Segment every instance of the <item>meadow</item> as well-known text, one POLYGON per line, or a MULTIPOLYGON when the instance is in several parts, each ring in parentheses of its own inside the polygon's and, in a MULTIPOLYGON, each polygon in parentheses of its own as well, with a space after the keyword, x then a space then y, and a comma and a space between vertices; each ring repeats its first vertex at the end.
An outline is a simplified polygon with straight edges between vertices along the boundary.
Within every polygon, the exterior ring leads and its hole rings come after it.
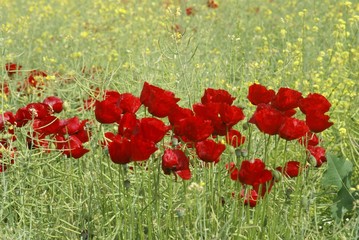
POLYGON ((0 187, 0 239, 203 239, 359 239, 359 104, 358 91, 359 69, 359 2, 337 0, 290 0, 115 0, 71 1, 67 0, 11 1, 0 0, 0 187))

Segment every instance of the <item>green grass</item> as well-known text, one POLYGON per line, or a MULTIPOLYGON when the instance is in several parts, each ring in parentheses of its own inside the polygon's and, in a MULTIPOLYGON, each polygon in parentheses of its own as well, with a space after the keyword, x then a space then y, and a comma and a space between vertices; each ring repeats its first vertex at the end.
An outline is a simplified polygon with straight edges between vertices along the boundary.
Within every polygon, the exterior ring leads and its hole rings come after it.
MULTIPOLYGON (((0 112, 13 111, 31 102, 42 101, 45 96, 57 95, 66 101, 67 109, 59 116, 94 120, 94 112, 78 111, 84 99, 94 95, 95 88, 116 90, 120 92, 130 92, 139 97, 144 80, 173 92, 182 100, 178 103, 185 108, 197 103, 207 87, 226 89, 237 98, 234 104, 242 106, 248 118, 254 110, 246 98, 249 85, 256 81, 275 90, 281 87, 290 87, 302 92, 304 96, 311 92, 320 92, 333 104, 329 113, 334 126, 321 134, 322 144, 330 153, 353 162, 352 186, 358 186, 359 132, 358 91, 359 47, 359 4, 347 1, 308 1, 218 0, 219 9, 208 9, 205 0, 174 1, 57 1, 40 1, 36 4, 17 0, 13 1, 0 1, 0 67, 9 61, 22 64, 22 75, 8 82, 12 93, 9 97, 2 96, 0 112), (16 93, 17 84, 32 68, 46 71, 50 76, 41 95, 16 93), (185 8, 191 6, 196 10, 194 16, 186 16, 185 8), (172 31, 175 24, 182 26, 180 32, 172 31)), ((15 164, 0 176, 0 234, 2 239, 82 239, 125 239, 355 239, 358 235, 358 207, 347 213, 341 221, 334 221, 330 208, 338 190, 322 186, 321 181, 326 165, 296 179, 284 180, 274 186, 273 191, 254 209, 243 206, 242 201, 232 198, 232 192, 239 193, 241 185, 229 179, 225 166, 226 162, 238 161, 231 149, 227 149, 217 165, 207 168, 194 167, 192 180, 184 181, 163 174, 160 166, 161 152, 156 153, 144 166, 135 165, 133 171, 112 163, 108 155, 97 145, 106 130, 113 128, 94 123, 92 127, 93 136, 87 146, 92 152, 77 160, 64 157, 55 152, 47 153, 41 150, 29 150, 25 143, 26 129, 18 129, 18 140, 13 144, 18 148, 15 164)), ((271 161, 268 165, 294 158, 304 159, 304 153, 293 143, 273 145, 278 139, 270 139, 266 151, 263 146, 267 138, 251 127, 251 144, 248 158, 261 158, 269 152, 271 161)), ((4 68, 0 68, 2 83, 9 80, 4 68)), ((247 137, 250 131, 238 126, 247 137)), ((139 115, 147 114, 140 109, 139 115)))

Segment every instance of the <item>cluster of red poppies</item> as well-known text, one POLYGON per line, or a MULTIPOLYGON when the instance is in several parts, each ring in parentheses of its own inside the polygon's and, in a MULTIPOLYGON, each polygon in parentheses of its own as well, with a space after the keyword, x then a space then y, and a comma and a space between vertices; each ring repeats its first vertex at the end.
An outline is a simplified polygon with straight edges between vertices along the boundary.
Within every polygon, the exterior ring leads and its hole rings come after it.
MULTIPOLYGON (((6 155, 11 159, 10 163, 0 162, 0 172, 4 171, 8 168, 9 164, 13 164, 15 159, 16 147, 14 147, 14 143, 17 139, 16 133, 15 129, 26 129, 26 142, 29 149, 39 148, 45 152, 49 152, 53 150, 58 150, 68 157, 79 158, 90 150, 83 148, 83 143, 89 141, 90 133, 86 129, 87 120, 80 120, 77 116, 66 119, 60 119, 55 115, 63 111, 63 100, 55 96, 51 96, 46 98, 41 102, 30 103, 23 107, 19 108, 16 112, 6 111, 0 115, 0 132, 2 135, 0 139, 0 146, 1 148, 0 159, 4 159, 6 155)), ((43 71, 33 70, 27 76, 24 86, 28 84, 38 89, 41 87, 36 76, 47 76, 43 71)), ((5 68, 9 77, 12 78, 14 74, 18 74, 22 66, 13 63, 5 64, 5 68)), ((5 81, 3 89, 3 93, 9 96, 10 92, 5 81)))
MULTIPOLYGON (((318 146, 319 138, 315 133, 321 132, 330 127, 333 123, 329 121, 329 116, 324 114, 330 109, 331 105, 325 97, 317 93, 312 93, 304 98, 300 92, 289 88, 280 88, 276 94, 274 90, 268 90, 266 87, 259 84, 254 84, 249 87, 249 92, 247 97, 252 104, 256 106, 256 110, 248 122, 256 125, 261 132, 271 135, 276 135, 288 141, 296 140, 305 147, 308 154, 308 161, 319 168, 326 161, 325 148, 318 146), (297 107, 305 116, 305 121, 294 117, 297 112, 297 107), (312 158, 315 159, 313 164, 312 158)), ((260 159, 243 160, 239 169, 232 162, 226 165, 232 180, 238 181, 244 186, 239 196, 244 199, 245 203, 251 206, 255 206, 260 198, 270 191, 275 181, 274 172, 267 169, 265 163, 260 159)), ((309 165, 301 163, 297 161, 292 160, 287 162, 282 166, 276 167, 276 170, 291 178, 296 177, 309 165)))
MULTIPOLYGON (((34 69, 34 70, 27 71, 27 74, 23 82, 19 82, 18 84, 17 91, 21 91, 22 92, 27 89, 32 88, 41 90, 43 88, 44 84, 44 80, 48 75, 43 71, 38 70, 34 69)), ((22 71, 22 66, 18 64, 14 63, 8 63, 6 64, 5 65, 5 69, 9 78, 13 78, 16 75, 21 75, 22 71)), ((4 82, 0 92, 4 93, 9 96, 10 90, 7 82, 4 82)))
MULTIPOLYGON (((193 104, 190 109, 178 106, 179 99, 171 92, 145 82, 139 97, 129 93, 121 93, 110 90, 105 91, 101 101, 99 90, 95 99, 85 100, 84 109, 92 109, 97 121, 106 126, 115 125, 117 131, 106 131, 101 146, 107 149, 111 160, 118 164, 147 161, 160 148, 162 170, 164 174, 178 176, 185 180, 191 179, 191 169, 199 164, 217 163, 228 145, 236 149, 245 142, 245 137, 233 127, 245 118, 242 108, 233 104, 235 98, 225 90, 209 88, 205 90, 200 102, 193 104), (142 106, 151 116, 139 117, 138 111, 142 106)), ((275 182, 275 172, 277 171, 288 177, 296 177, 310 164, 319 167, 326 161, 325 149, 319 145, 320 140, 316 134, 323 131, 332 125, 326 112, 330 109, 331 105, 325 97, 317 93, 312 93, 305 97, 298 91, 288 88, 280 88, 277 93, 259 84, 254 84, 249 87, 248 100, 257 107, 248 122, 254 125, 262 132, 269 135, 277 135, 287 141, 297 140, 306 150, 308 158, 305 163, 292 160, 281 166, 271 169, 261 159, 243 160, 238 168, 234 162, 225 164, 231 179, 239 182, 243 187, 239 195, 250 206, 255 206, 260 198, 270 191, 275 182), (303 119, 296 117, 298 108, 303 119)), ((54 115, 63 111, 63 100, 52 95, 40 103, 31 103, 17 110, 16 113, 6 112, 0 115, 0 132, 8 137, 0 139, 2 150, 6 149, 13 160, 16 150, 12 144, 16 139, 14 128, 29 127, 27 135, 27 144, 29 148, 40 148, 45 151, 59 150, 68 157, 79 158, 89 151, 82 145, 90 139, 90 133, 86 127, 90 120, 80 120, 76 117, 61 119, 54 115)), ((5 67, 10 76, 22 68, 17 65, 10 64, 5 67)), ((1 172, 7 169, 9 163, 1 163, 1 172)))
MULTIPOLYGON (((12 159, 14 159, 14 153, 16 152, 16 148, 12 147, 17 138, 14 129, 17 128, 26 128, 27 130, 26 139, 27 145, 30 149, 37 148, 49 152, 53 150, 51 144, 53 143, 56 150, 59 150, 68 157, 79 158, 90 150, 83 148, 83 143, 89 141, 90 134, 86 129, 86 124, 89 120, 79 120, 78 116, 66 119, 59 119, 55 114, 60 113, 63 109, 63 101, 59 98, 55 96, 46 97, 43 102, 31 103, 18 109, 15 113, 8 111, 0 115, 0 133, 8 133, 4 137, 0 139, 3 153, 5 149, 12 154, 12 159)), ((6 170, 7 166, 6 164, 2 164, 2 170, 6 170)))
POLYGON ((115 91, 106 91, 103 101, 97 101, 95 105, 95 115, 98 122, 105 124, 116 124, 118 128, 117 133, 105 132, 106 139, 103 145, 108 147, 111 160, 116 163, 126 164, 132 161, 146 161, 158 148, 158 144, 166 135, 170 139, 169 144, 164 144, 164 150, 162 158, 162 168, 164 173, 177 175, 184 179, 191 179, 189 156, 195 156, 205 162, 212 162, 217 163, 226 146, 215 140, 218 136, 224 136, 228 143, 236 147, 244 143, 244 137, 232 127, 245 117, 241 108, 232 105, 234 98, 226 90, 207 89, 202 97, 201 102, 193 104, 193 109, 180 107, 177 103, 180 99, 175 97, 174 93, 145 82, 140 97, 136 97, 129 93, 119 93, 115 91), (136 113, 142 104, 153 117, 138 118, 136 113), (168 118, 168 125, 163 122, 160 118, 168 118))
POLYGON ((248 99, 253 104, 257 106, 256 110, 248 122, 257 126, 260 131, 270 135, 278 135, 282 138, 288 141, 297 140, 306 147, 309 153, 315 158, 316 162, 315 166, 320 167, 325 160, 325 150, 318 146, 319 140, 316 134, 325 130, 334 124, 329 121, 330 116, 326 115, 331 106, 330 102, 322 95, 317 93, 311 93, 304 97, 298 91, 288 88, 280 88, 277 93, 259 84, 252 84, 249 89, 248 99), (297 112, 297 107, 305 116, 305 120, 294 117, 297 112))

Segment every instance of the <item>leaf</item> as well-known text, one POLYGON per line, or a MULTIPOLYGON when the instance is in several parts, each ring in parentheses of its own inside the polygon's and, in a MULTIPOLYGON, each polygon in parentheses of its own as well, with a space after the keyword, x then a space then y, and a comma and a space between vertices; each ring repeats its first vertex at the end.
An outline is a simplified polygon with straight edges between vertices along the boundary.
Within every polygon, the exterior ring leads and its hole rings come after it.
POLYGON ((348 160, 343 159, 335 156, 331 154, 327 154, 327 160, 328 164, 327 169, 323 175, 322 182, 323 186, 336 186, 339 191, 338 191, 331 207, 332 215, 334 219, 338 222, 341 220, 346 212, 353 210, 354 204, 354 198, 352 194, 349 190, 351 186, 350 180, 353 169, 353 164, 348 160))
MULTIPOLYGON (((353 210, 354 204, 354 199, 353 195, 349 192, 349 190, 346 186, 342 186, 342 187, 337 194, 336 198, 334 199, 334 203, 331 207, 332 212, 332 216, 337 220, 335 221, 340 221, 343 217, 346 212, 353 210)), ((342 180, 348 181, 348 179, 344 179, 342 180)))
POLYGON ((353 170, 353 163, 348 160, 343 159, 337 157, 332 154, 327 154, 327 164, 328 162, 327 170, 324 172, 322 180, 322 184, 325 186, 336 186, 340 189, 343 188, 343 184, 345 187, 350 188, 350 176, 353 170))

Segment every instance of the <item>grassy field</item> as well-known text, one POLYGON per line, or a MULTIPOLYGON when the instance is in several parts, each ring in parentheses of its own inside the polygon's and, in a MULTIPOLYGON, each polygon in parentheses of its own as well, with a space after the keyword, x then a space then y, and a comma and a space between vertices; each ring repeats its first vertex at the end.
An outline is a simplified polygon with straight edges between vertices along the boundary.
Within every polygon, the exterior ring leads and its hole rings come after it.
MULTIPOLYGON (((59 138, 48 138, 45 145, 37 146, 33 119, 23 126, 8 124, 0 131, 1 148, 0 189, 0 239, 236 239, 359 239, 359 147, 358 85, 359 75, 359 4, 354 1, 326 0, 319 1, 301 0, 220 0, 216 1, 196 0, 143 0, 69 1, 65 0, 11 1, 0 0, 0 67, 1 123, 6 122, 4 113, 17 111, 31 103, 43 102, 46 97, 56 96, 62 99, 64 110, 53 115, 60 119, 78 118, 91 137, 82 146, 90 151, 76 159, 57 150, 59 138), (91 99, 101 101, 104 97, 104 91, 109 90, 141 96, 145 82, 175 94, 181 107, 190 108, 200 101, 207 88, 226 90, 235 98, 233 105, 241 107, 246 118, 234 126, 247 140, 236 149, 228 144, 217 164, 203 164, 189 147, 184 147, 190 161, 191 179, 184 180, 174 173, 164 174, 161 164, 161 158, 172 139, 168 135, 155 145, 159 149, 146 161, 132 161, 127 164, 116 164, 111 160, 108 147, 102 147, 106 132, 118 132, 118 123, 102 124, 96 119, 94 108, 84 109, 84 101, 91 99), (300 144, 263 133, 252 124, 247 123, 257 108, 247 100, 248 90, 253 83, 258 83, 277 92, 282 86, 301 92, 304 98, 311 93, 318 93, 326 97, 331 104, 328 114, 333 126, 317 134, 320 138, 320 146, 326 150, 327 163, 315 168, 300 144), (238 167, 243 161, 256 158, 264 159, 266 166, 275 176, 276 181, 272 189, 251 208, 238 194, 245 188, 240 182, 231 180, 227 167, 233 161, 238 167), (290 160, 311 163, 304 173, 294 178, 283 177, 275 168, 290 160), (9 72, 9 63, 18 64, 9 72), (33 83, 28 79, 37 70, 33 83)), ((138 119, 152 116, 144 103, 136 113, 138 119)), ((226 144, 224 138, 214 138, 220 143, 226 144)))

